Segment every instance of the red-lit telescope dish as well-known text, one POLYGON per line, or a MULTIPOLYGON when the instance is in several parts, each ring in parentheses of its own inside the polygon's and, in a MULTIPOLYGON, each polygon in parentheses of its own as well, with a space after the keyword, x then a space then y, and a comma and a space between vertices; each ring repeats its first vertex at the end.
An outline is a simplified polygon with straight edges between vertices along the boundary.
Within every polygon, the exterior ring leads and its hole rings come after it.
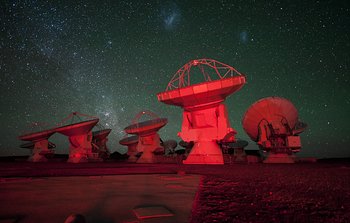
POLYGON ((259 100, 250 106, 244 115, 242 121, 243 127, 245 131, 253 141, 259 141, 259 126, 262 121, 266 121, 269 123, 277 122, 281 123, 281 120, 284 119, 287 121, 290 128, 293 130, 298 122, 298 112, 294 105, 288 100, 284 98, 278 97, 268 97, 259 100))
POLYGON ((126 133, 131 134, 136 134, 142 136, 150 135, 153 134, 166 125, 168 121, 166 118, 156 118, 158 119, 154 119, 146 121, 133 124, 129 126, 124 129, 126 133))
POLYGON ((110 134, 111 130, 112 129, 102 129, 104 130, 95 131, 91 134, 93 134, 93 138, 97 140, 101 140, 104 139, 110 134))
POLYGON ((67 136, 81 135, 86 134, 98 123, 99 119, 93 119, 91 120, 85 121, 72 124, 56 128, 55 131, 67 136))
POLYGON ((157 94, 158 100, 166 104, 168 104, 183 107, 186 109, 195 108, 206 106, 213 106, 220 103, 224 101, 226 97, 241 89, 245 83, 245 76, 242 75, 238 76, 227 77, 219 80, 210 81, 198 84, 191 85, 189 86, 163 92, 157 94))
POLYGON ((120 144, 126 146, 134 144, 137 144, 138 142, 139 137, 136 135, 132 135, 134 136, 131 136, 124 138, 119 141, 120 144))
MULTIPOLYGON (((193 141, 194 145, 188 157, 184 162, 186 164, 223 164, 223 157, 222 152, 217 142, 222 140, 225 136, 231 132, 235 132, 230 126, 226 106, 223 102, 230 95, 236 92, 242 88, 246 82, 246 78, 233 67, 212 59, 197 59, 188 62, 178 70, 168 84, 166 90, 157 94, 158 100, 166 104, 178 106, 183 108, 183 117, 182 130, 178 134, 184 141, 188 142, 193 141), (197 69, 205 81, 198 84, 193 82, 197 77, 192 75, 197 69)), ((231 140, 234 141, 234 133, 231 140)))
POLYGON ((45 139, 47 139, 57 131, 54 129, 48 129, 50 130, 46 130, 38 132, 27 134, 20 136, 19 137, 20 140, 27 141, 39 141, 45 139))

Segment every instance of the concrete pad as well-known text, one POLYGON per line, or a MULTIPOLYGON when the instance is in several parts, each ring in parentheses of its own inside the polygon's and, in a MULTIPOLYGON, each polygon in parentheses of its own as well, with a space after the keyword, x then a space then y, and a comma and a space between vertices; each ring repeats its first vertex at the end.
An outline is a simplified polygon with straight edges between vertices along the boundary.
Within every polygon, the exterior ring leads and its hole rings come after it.
POLYGON ((145 207, 138 207, 133 209, 133 211, 138 219, 143 220, 143 219, 154 218, 167 217, 174 216, 174 214, 167 208, 163 206, 147 206, 145 207))
POLYGON ((173 222, 188 222, 190 217, 193 199, 198 188, 200 175, 187 175, 181 176, 174 174, 150 174, 148 175, 125 175, 103 176, 58 177, 40 178, 24 178, 13 180, 0 180, 0 219, 5 220, 5 216, 21 216, 20 223, 31 222, 42 222, 63 223, 68 216, 72 214, 82 214, 85 218, 87 223, 99 222, 99 223, 122 222, 168 223, 173 222), (150 209, 141 210, 140 207, 154 207, 150 209), (137 210, 139 218, 134 213, 133 209, 137 210), (148 218, 144 216, 155 216, 152 218, 148 218), (159 215, 170 215, 166 217, 159 215), (166 208, 161 210, 159 207, 166 208), (155 217, 158 213, 159 217, 155 217))

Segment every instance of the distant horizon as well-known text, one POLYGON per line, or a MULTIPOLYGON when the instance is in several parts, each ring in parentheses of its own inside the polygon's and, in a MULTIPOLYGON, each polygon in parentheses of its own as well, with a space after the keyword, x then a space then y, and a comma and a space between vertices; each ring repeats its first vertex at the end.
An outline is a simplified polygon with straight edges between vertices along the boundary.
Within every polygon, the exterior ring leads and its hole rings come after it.
MULTIPOLYGON (((334 157, 326 156, 315 156, 305 155, 298 153, 293 154, 297 157, 302 158, 308 158, 325 159, 334 159, 332 158, 341 159, 350 159, 350 155, 348 156, 332 156, 334 157)), ((14 157, 21 156, 19 157, 28 156, 32 155, 28 152, 29 153, 25 154, 25 150, 28 150, 29 152, 29 149, 24 149, 23 153, 21 154, 0 154, 0 157, 14 157)), ((127 152, 127 150, 123 151, 125 152, 121 152, 119 151, 115 150, 110 152, 112 153, 117 152, 121 154, 126 154, 127 152)), ((69 155, 68 150, 67 153, 55 153, 55 155, 69 155)), ((263 152, 263 151, 259 149, 244 149, 247 150, 253 150, 257 151, 259 150, 262 154, 263 152)), ((1 151, 3 149, 1 148, 0 148, 1 151)))

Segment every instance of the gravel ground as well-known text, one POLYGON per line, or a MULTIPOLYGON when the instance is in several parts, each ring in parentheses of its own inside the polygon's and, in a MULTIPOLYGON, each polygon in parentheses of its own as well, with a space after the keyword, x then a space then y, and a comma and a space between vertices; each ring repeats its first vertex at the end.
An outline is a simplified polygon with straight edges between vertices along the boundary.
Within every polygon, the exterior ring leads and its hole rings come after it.
POLYGON ((203 176, 201 182, 193 207, 191 223, 220 222, 350 222, 350 165, 297 164, 291 165, 260 165, 251 165, 246 168, 243 166, 231 166, 231 168, 223 168, 218 174, 208 174, 203 176))

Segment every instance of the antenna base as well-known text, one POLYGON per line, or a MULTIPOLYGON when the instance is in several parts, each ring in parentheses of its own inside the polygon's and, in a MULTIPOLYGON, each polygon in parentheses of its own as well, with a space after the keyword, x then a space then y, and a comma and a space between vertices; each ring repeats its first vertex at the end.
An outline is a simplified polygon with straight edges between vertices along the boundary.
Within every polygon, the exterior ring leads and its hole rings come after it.
POLYGON ((217 141, 198 141, 196 142, 195 142, 193 147, 191 151, 186 160, 183 161, 183 164, 209 164, 220 165, 224 164, 223 155, 221 150, 219 146, 216 142, 217 141))

